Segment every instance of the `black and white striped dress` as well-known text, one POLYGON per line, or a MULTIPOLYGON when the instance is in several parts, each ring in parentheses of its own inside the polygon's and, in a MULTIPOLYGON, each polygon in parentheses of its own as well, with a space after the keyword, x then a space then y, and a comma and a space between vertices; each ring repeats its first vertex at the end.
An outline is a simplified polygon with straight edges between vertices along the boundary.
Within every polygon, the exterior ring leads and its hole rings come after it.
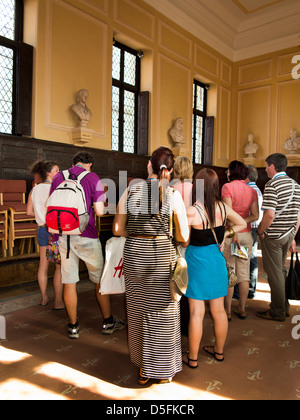
POLYGON ((167 197, 159 214, 151 214, 151 203, 153 204, 152 213, 155 206, 155 200, 151 200, 151 181, 153 186, 158 185, 156 181, 147 180, 137 184, 130 188, 127 204, 128 223, 127 227, 129 235, 126 241, 124 251, 124 265, 128 318, 128 336, 130 357, 131 361, 141 369, 143 376, 158 379, 166 379, 172 377, 182 369, 180 318, 180 305, 171 301, 169 288, 170 266, 174 269, 176 258, 176 251, 173 242, 167 238, 163 239, 138 238, 130 237, 130 234, 135 235, 160 236, 169 235, 170 217, 170 205, 173 195, 169 187, 167 197))

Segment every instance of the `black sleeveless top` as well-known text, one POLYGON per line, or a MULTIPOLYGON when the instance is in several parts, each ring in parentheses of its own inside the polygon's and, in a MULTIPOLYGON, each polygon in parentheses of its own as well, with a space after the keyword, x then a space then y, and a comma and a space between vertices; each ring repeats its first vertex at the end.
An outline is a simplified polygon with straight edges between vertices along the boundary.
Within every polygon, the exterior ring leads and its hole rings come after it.
MULTIPOLYGON (((209 245, 216 244, 215 239, 210 227, 208 227, 209 223, 208 219, 203 210, 199 205, 195 204, 194 206, 197 210, 200 215, 201 219, 202 219, 203 229, 199 230, 192 227, 191 230, 191 234, 190 245, 199 246, 205 246, 209 245)), ((225 232, 226 208, 223 202, 221 202, 223 206, 224 210, 224 219, 223 224, 214 228, 215 233, 219 243, 223 242, 225 232)), ((220 205, 219 203, 220 211, 221 209, 220 205)), ((222 215, 222 210, 221 213, 222 215)))

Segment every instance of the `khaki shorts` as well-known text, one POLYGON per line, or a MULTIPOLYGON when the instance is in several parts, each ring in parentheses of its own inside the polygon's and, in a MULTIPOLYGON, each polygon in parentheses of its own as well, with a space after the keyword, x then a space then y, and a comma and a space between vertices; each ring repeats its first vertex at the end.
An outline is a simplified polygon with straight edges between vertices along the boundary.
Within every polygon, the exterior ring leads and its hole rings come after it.
POLYGON ((233 240, 230 238, 226 238, 224 248, 224 254, 226 261, 230 266, 235 267, 235 272, 238 278, 238 283, 245 282, 250 282, 250 261, 251 253, 253 242, 252 232, 245 232, 241 233, 237 233, 240 244, 248 248, 248 259, 246 260, 240 258, 235 256, 231 255, 231 245, 233 240))
POLYGON ((62 284, 71 284, 76 283, 80 280, 79 275, 79 261, 80 259, 84 261, 88 270, 89 278, 92 282, 97 284, 100 283, 103 267, 103 257, 101 245, 99 239, 86 238, 76 235, 70 235, 70 248, 69 259, 66 258, 67 250, 67 235, 63 235, 59 237, 59 248, 61 256, 61 266, 62 284))

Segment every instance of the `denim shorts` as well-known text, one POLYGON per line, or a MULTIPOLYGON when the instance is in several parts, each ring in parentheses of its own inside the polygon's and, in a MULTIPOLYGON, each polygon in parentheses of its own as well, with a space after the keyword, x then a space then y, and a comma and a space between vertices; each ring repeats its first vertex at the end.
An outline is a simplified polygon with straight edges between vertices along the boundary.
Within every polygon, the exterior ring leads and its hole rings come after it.
POLYGON ((47 246, 49 235, 48 228, 45 226, 40 226, 37 231, 37 238, 39 246, 47 246))

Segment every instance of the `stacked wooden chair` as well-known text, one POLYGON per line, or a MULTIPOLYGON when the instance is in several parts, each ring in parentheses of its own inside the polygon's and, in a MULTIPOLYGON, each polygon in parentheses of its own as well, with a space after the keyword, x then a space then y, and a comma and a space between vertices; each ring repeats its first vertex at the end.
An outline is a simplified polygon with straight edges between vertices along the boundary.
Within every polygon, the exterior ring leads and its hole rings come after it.
POLYGON ((39 251, 36 235, 38 227, 33 216, 27 216, 26 211, 26 203, 25 199, 26 189, 26 180, 8 180, 0 179, 0 207, 6 215, 2 214, 0 209, 0 217, 6 217, 6 228, 8 232, 6 236, 7 243, 6 250, 8 249, 9 256, 13 256, 15 243, 16 239, 21 239, 21 244, 20 253, 24 255, 25 240, 29 238, 29 244, 27 250, 28 254, 30 251, 32 237, 35 242, 36 253, 39 251))

